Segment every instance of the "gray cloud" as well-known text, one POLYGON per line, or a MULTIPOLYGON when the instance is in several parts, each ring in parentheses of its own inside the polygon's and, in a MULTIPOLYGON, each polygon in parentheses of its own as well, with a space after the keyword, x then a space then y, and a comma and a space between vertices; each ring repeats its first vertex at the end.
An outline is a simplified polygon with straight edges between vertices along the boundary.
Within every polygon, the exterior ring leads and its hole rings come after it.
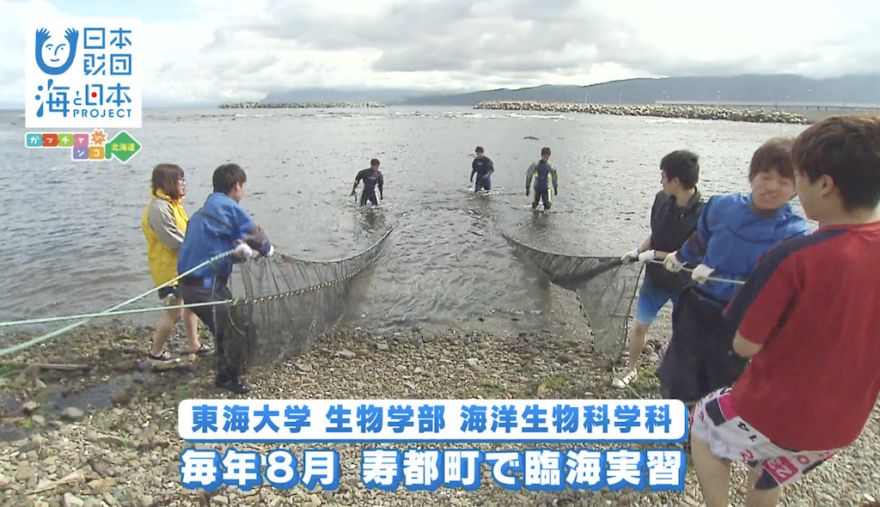
MULTIPOLYGON (((305 0, 249 0, 245 4, 228 0, 188 0, 197 5, 201 18, 196 31, 183 22, 144 23, 153 30, 153 67, 145 76, 144 97, 256 100, 271 91, 308 86, 354 87, 451 88, 485 89, 567 81, 587 85, 597 80, 690 75, 719 76, 746 73, 794 73, 814 77, 880 72, 880 10, 866 0, 837 0, 833 5, 819 4, 806 10, 792 0, 744 0, 732 7, 691 0, 678 0, 671 6, 651 0, 630 0, 614 3, 603 0, 381 0, 358 7, 345 1, 305 0), (187 48, 167 41, 162 35, 186 30, 187 48)), ((11 19, 0 21, 0 95, 21 96, 23 35, 11 19)))
MULTIPOLYGON (((655 29, 644 35, 645 24, 654 22, 634 11, 630 17, 616 16, 606 11, 606 3, 576 0, 467 0, 401 1, 378 6, 373 14, 336 12, 328 13, 317 4, 271 0, 261 20, 244 22, 216 32, 212 48, 227 50, 234 46, 233 32, 246 31, 293 43, 300 48, 324 51, 348 51, 368 48, 381 51, 381 55, 371 66, 376 72, 458 72, 472 75, 470 79, 490 78, 494 82, 511 73, 554 73, 564 75, 588 74, 595 65, 613 63, 640 73, 658 76, 793 72, 806 73, 850 71, 880 71, 880 40, 869 30, 875 23, 863 20, 850 28, 861 36, 839 38, 835 29, 809 38, 817 43, 795 49, 752 46, 745 39, 742 44, 712 58, 704 58, 684 49, 671 52, 655 29), (845 45, 845 51, 839 53, 836 62, 824 57, 836 41, 845 45)), ((657 22, 669 24, 669 33, 677 35, 693 28, 693 21, 683 16, 679 24, 668 18, 657 22)), ((797 21, 780 20, 779 39, 797 30, 797 21)), ((719 31, 743 27, 726 27, 722 18, 705 22, 718 23, 719 31)), ((694 47, 710 42, 694 38, 694 47)))

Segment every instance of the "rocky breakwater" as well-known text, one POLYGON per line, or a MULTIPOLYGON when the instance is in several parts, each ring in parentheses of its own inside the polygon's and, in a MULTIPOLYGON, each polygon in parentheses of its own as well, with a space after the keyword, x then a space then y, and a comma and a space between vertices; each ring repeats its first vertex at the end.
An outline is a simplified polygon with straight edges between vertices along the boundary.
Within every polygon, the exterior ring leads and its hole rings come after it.
POLYGON ((626 116, 645 116, 665 118, 709 120, 721 120, 758 123, 807 124, 811 122, 802 115, 785 111, 760 109, 756 110, 707 106, 677 106, 646 104, 625 105, 590 103, 569 103, 526 101, 485 101, 477 104, 474 109, 494 110, 600 114, 626 116))
POLYGON ((382 108, 386 107, 384 104, 376 102, 362 102, 358 103, 346 102, 285 102, 273 103, 251 102, 228 102, 220 105, 219 109, 316 109, 339 108, 382 108))

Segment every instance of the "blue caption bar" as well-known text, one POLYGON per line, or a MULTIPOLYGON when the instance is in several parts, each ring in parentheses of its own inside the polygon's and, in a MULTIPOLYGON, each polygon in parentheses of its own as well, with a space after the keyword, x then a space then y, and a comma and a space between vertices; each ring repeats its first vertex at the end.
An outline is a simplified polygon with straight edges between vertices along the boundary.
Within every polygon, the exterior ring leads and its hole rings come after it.
MULTIPOLYGON (((566 450, 540 449, 484 451, 476 449, 409 449, 403 450, 379 448, 361 451, 360 480, 367 489, 394 491, 401 486, 410 491, 435 491, 441 487, 474 491, 481 487, 481 467, 483 463, 490 467, 492 480, 499 486, 509 490, 546 491, 563 491, 567 488, 597 491, 607 487, 614 492, 625 488, 641 491, 648 487, 653 491, 684 491, 687 457, 681 449, 615 450, 571 449, 566 450)), ((231 448, 224 452, 189 448, 180 454, 180 482, 185 488, 212 491, 224 485, 237 487, 244 491, 265 485, 286 490, 300 485, 312 492, 319 483, 324 490, 336 490, 340 483, 340 455, 334 450, 304 450, 301 463, 289 449, 274 449, 264 455, 251 451, 241 451, 231 448)))
POLYGON ((688 413, 684 404, 677 400, 183 400, 179 406, 179 435, 188 442, 238 443, 575 443, 582 442, 605 443, 682 443, 688 438, 688 413))

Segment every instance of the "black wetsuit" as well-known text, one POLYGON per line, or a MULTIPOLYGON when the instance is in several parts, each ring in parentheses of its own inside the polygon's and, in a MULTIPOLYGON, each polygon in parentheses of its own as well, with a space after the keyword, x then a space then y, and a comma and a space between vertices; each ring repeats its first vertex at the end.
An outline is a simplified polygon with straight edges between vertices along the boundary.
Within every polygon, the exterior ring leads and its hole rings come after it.
POLYGON ((378 187, 380 199, 382 197, 384 180, 382 173, 379 171, 375 171, 371 168, 367 168, 357 173, 355 181, 354 189, 356 189, 358 184, 363 180, 364 186, 360 199, 360 205, 363 206, 368 201, 377 207, 378 203, 375 190, 378 187))
POLYGON ((485 156, 479 158, 475 158, 472 164, 472 168, 471 179, 473 180, 475 173, 477 177, 474 190, 476 193, 482 189, 490 192, 492 183, 491 176, 494 172, 494 165, 491 159, 485 156))

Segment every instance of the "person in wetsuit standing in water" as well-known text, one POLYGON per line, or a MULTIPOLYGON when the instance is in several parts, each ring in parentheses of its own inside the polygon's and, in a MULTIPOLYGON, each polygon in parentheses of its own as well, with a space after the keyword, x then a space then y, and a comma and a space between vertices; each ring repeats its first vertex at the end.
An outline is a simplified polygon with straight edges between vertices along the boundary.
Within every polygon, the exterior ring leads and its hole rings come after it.
POLYGON ((491 176, 494 172, 494 165, 491 159, 485 156, 483 147, 478 146, 475 150, 475 158, 472 164, 471 182, 474 182, 475 174, 477 178, 475 185, 474 191, 478 192, 482 189, 490 192, 492 183, 491 176))
POLYGON ((383 189, 384 179, 382 174, 379 169, 380 161, 375 158, 371 160, 371 167, 360 171, 357 173, 352 191, 350 196, 355 196, 357 187, 362 180, 365 184, 361 194, 360 201, 360 206, 363 206, 367 201, 371 202, 374 206, 378 206, 375 189, 378 187, 380 201, 383 197, 383 189))
POLYGON ((530 165, 527 171, 526 178, 526 195, 530 196, 530 189, 533 178, 535 182, 534 187, 534 195, 532 204, 532 208, 536 209, 541 200, 544 210, 549 210, 552 204, 552 196, 558 193, 558 185, 557 172, 555 166, 549 162, 551 151, 549 147, 544 147, 541 151, 541 160, 530 165), (553 191, 552 195, 549 188, 550 180, 552 180, 553 191))

